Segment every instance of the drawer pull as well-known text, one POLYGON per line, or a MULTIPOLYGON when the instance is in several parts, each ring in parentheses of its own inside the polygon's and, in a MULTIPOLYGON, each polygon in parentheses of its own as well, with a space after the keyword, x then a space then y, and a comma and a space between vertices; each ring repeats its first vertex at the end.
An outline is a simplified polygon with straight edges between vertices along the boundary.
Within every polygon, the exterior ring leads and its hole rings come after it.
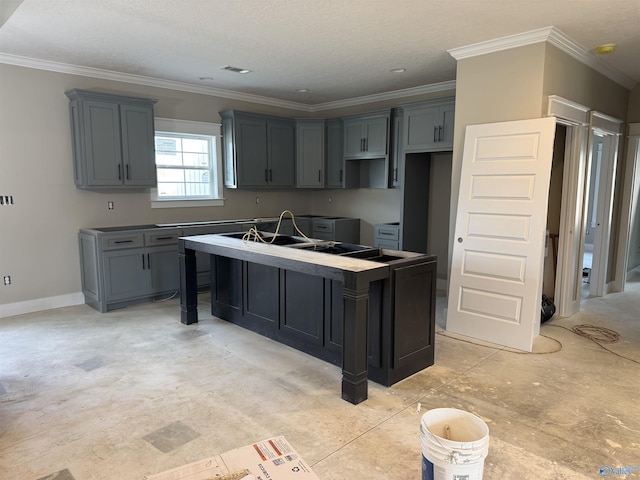
POLYGON ((388 232, 382 231, 378 233, 382 236, 395 236, 395 233, 393 232, 388 232))
POLYGON ((116 244, 122 244, 129 243, 133 243, 133 240, 129 239, 130 240, 117 240, 113 242, 116 244))
POLYGON ((158 237, 155 239, 159 241, 164 240, 170 240, 174 238, 173 236, 167 236, 163 237, 158 237))

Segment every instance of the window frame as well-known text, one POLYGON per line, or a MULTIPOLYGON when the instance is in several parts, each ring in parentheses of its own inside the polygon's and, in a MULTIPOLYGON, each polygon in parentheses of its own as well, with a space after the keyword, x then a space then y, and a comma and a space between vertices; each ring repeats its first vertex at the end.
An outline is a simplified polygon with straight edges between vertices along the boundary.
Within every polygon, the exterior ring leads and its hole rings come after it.
MULTIPOLYGON (((158 197, 158 187, 150 188, 151 208, 171 208, 217 206, 224 206, 223 190, 221 134, 221 124, 215 123, 193 121, 163 118, 156 117, 154 120, 155 124, 154 144, 156 133, 166 133, 174 135, 203 135, 212 137, 211 153, 215 154, 212 160, 212 168, 213 178, 211 183, 212 191, 212 196, 208 198, 184 198, 178 199, 174 197, 169 199, 158 197)), ((155 163, 155 152, 154 155, 154 168, 158 169, 155 163)))

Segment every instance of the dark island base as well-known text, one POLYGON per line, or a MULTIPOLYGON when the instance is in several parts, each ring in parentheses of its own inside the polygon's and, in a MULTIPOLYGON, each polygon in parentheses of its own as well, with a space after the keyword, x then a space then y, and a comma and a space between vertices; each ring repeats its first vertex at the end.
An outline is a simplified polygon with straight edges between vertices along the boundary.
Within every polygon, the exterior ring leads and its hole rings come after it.
POLYGON ((389 386, 433 364, 434 360, 436 263, 433 256, 421 257, 390 265, 391 272, 389 278, 371 282, 367 293, 346 292, 342 282, 290 270, 219 256, 211 255, 211 314, 336 365, 343 366, 343 344, 344 294, 357 300, 359 294, 365 300, 368 315, 367 348, 368 371, 363 378, 355 378, 353 383, 366 382, 367 378, 385 386, 389 386))

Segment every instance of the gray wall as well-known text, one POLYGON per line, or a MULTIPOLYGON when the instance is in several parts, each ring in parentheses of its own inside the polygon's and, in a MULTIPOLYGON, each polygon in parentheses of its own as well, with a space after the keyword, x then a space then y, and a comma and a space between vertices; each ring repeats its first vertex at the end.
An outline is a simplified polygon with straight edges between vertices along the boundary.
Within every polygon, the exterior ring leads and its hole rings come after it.
MULTIPOLYGON (((231 108, 292 117, 311 117, 306 112, 213 96, 0 64, 0 146, 0 195, 13 195, 15 206, 0 208, 0 276, 11 275, 12 286, 0 286, 0 305, 73 295, 77 295, 81 290, 77 234, 79 228, 222 219, 277 215, 286 208, 297 214, 308 213, 362 218, 362 243, 373 243, 373 223, 398 221, 400 212, 400 192, 396 190, 321 190, 241 191, 224 189, 225 207, 151 209, 148 190, 133 192, 106 191, 100 192, 79 190, 74 186, 68 103, 64 91, 74 88, 156 98, 156 117, 220 123, 218 111, 231 108), (114 201, 115 210, 107 210, 107 201, 114 201), (260 203, 256 205, 255 196, 260 196, 260 203)), ((318 117, 329 117, 393 107, 401 103, 434 97, 451 95, 451 91, 335 110, 314 115, 318 117)))

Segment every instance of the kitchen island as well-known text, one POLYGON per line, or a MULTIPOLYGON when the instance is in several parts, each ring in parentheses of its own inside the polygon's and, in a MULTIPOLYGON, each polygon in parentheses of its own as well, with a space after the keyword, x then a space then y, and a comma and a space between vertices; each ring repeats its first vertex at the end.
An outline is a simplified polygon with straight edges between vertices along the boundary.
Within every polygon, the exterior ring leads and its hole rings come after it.
POLYGON ((211 259, 211 296, 212 314, 241 325, 319 357, 342 365, 342 398, 354 404, 366 400, 369 369, 376 358, 381 368, 371 368, 379 383, 388 385, 433 363, 435 279, 435 257, 409 252, 396 252, 336 242, 316 242, 298 237, 278 236, 272 244, 242 240, 243 233, 184 237, 179 240, 181 320, 185 325, 197 322, 196 252, 208 253, 211 259), (391 332, 396 314, 406 308, 410 309, 402 316, 408 323, 404 333, 396 336, 391 332), (410 301, 394 302, 394 280, 403 284, 402 290, 412 295, 410 301), (397 360, 397 368, 387 359, 390 355, 397 360), (401 262, 402 268, 393 268, 393 262, 401 262), (339 359, 332 357, 337 351, 339 359))

